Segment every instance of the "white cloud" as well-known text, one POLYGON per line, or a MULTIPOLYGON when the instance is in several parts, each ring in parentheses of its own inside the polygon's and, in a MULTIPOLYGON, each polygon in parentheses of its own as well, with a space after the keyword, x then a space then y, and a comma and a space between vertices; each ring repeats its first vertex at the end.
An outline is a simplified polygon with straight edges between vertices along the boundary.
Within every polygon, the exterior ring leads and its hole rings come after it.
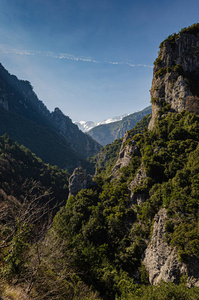
POLYGON ((143 64, 135 64, 127 62, 121 61, 123 62, 117 61, 108 61, 106 60, 98 61, 94 59, 86 57, 79 56, 75 56, 67 53, 56 53, 52 51, 45 51, 29 50, 9 49, 7 49, 2 46, 0 46, 1 51, 2 51, 7 54, 14 53, 12 54, 23 55, 38 55, 55 58, 56 59, 64 59, 74 61, 79 61, 92 63, 96 63, 96 64, 100 63, 104 63, 114 65, 126 65, 132 67, 138 67, 151 68, 154 66, 143 64))

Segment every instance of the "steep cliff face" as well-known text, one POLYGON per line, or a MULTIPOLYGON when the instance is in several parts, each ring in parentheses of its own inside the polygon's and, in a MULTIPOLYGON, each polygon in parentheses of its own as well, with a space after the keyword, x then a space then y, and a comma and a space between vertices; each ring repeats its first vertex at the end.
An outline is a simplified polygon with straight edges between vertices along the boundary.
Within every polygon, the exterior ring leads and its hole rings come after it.
POLYGON ((154 285, 159 283, 163 280, 167 282, 170 281, 176 283, 180 283, 180 278, 183 274, 187 278, 188 286, 199 286, 199 269, 198 258, 194 257, 188 259, 186 264, 179 262, 176 249, 171 247, 165 242, 166 236, 166 232, 167 210, 163 207, 154 218, 154 223, 152 237, 150 242, 145 252, 144 263, 146 268, 149 273, 149 279, 150 283, 154 285))
POLYGON ((152 118, 149 125, 149 129, 153 128, 155 121, 158 116, 158 112, 162 106, 166 103, 170 104, 171 111, 182 112, 180 111, 185 110, 196 113, 199 113, 199 24, 194 24, 193 26, 183 29, 177 34, 173 34, 160 44, 160 49, 158 58, 155 60, 154 65, 152 85, 151 90, 152 118))
POLYGON ((165 235, 166 231, 165 226, 167 215, 166 209, 162 208, 159 212, 154 219, 154 223, 152 237, 150 242, 145 252, 144 264, 149 273, 149 280, 151 284, 158 284, 162 280, 166 281, 179 282, 180 276, 186 272, 186 267, 182 263, 178 262, 177 255, 175 249, 170 247, 165 241, 165 235))

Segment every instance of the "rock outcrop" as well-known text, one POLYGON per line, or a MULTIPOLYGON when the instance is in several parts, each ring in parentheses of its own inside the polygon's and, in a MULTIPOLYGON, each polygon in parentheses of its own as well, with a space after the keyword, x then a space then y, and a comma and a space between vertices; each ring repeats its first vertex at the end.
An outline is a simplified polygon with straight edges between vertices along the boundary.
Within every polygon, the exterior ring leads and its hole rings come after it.
POLYGON ((166 209, 161 209, 154 219, 154 224, 152 237, 150 242, 147 248, 145 253, 144 264, 146 268, 149 273, 149 280, 151 284, 158 284, 162 280, 166 281, 166 282, 170 281, 174 282, 178 279, 179 280, 181 274, 185 271, 182 264, 178 262, 178 261, 175 249, 171 248, 165 241, 165 235, 166 231, 165 226, 167 216, 166 213, 166 209))
POLYGON ((131 139, 127 145, 126 142, 128 138, 129 140, 129 135, 128 131, 127 131, 124 136, 120 151, 118 157, 118 158, 112 170, 112 178, 116 178, 119 174, 119 169, 125 166, 128 166, 131 160, 132 156, 133 155, 140 156, 140 152, 138 147, 136 141, 135 141, 131 139))
POLYGON ((131 182, 129 186, 130 194, 130 199, 133 205, 134 204, 141 205, 142 203, 146 201, 146 195, 143 191, 143 193, 138 193, 134 192, 134 188, 137 187, 143 186, 144 182, 144 181, 147 177, 143 164, 142 164, 140 169, 138 170, 136 175, 135 178, 131 182))
POLYGON ((95 185, 95 184, 92 179, 92 176, 88 174, 85 173, 87 172, 80 167, 79 167, 75 169, 69 179, 69 198, 72 194, 73 195, 75 196, 80 190, 84 189, 89 188, 95 185))
MULTIPOLYGON (((111 180, 112 178, 112 180, 118 177, 119 177, 120 172, 118 171, 123 167, 128 166, 133 156, 136 156, 141 157, 141 154, 138 146, 136 141, 132 139, 128 131, 127 131, 124 136, 118 158, 112 170, 111 180)), ((144 182, 147 177, 143 164, 141 164, 140 168, 137 172, 133 180, 128 185, 129 194, 129 198, 131 205, 138 204, 136 205, 141 205, 141 203, 145 202, 147 197, 145 193, 143 192, 137 192, 136 193, 135 188, 144 186, 144 182)))
POLYGON ((152 129, 158 116, 158 112, 165 102, 170 104, 171 111, 180 112, 183 110, 199 113, 199 24, 194 24, 193 26, 183 29, 180 33, 169 36, 160 46, 159 56, 154 63, 153 77, 151 90, 152 116, 148 129, 152 129))
POLYGON ((151 240, 145 252, 145 256, 143 262, 146 268, 149 273, 149 279, 150 283, 154 285, 160 283, 162 280, 167 282, 170 281, 175 283, 179 283, 181 275, 185 275, 187 279, 187 285, 191 287, 192 286, 199 286, 199 269, 198 258, 189 258, 186 264, 178 261, 176 249, 168 245, 165 240, 166 228, 167 213, 165 208, 162 208, 156 216, 155 215, 154 222, 153 231, 151 240))
MULTIPOLYGON (((124 136, 118 158, 113 168, 112 169, 112 173, 111 178, 112 180, 118 177, 119 177, 120 172, 118 171, 123 167, 128 166, 133 156, 136 156, 141 157, 141 155, 138 145, 137 147, 137 142, 131 138, 131 136, 128 131, 127 131, 124 136)), ((146 201, 146 195, 143 191, 143 193, 139 193, 135 192, 134 188, 143 186, 144 182, 147 177, 143 164, 141 164, 140 168, 137 172, 134 178, 130 183, 128 186, 130 203, 133 205, 135 204, 139 205, 144 202, 146 201)))

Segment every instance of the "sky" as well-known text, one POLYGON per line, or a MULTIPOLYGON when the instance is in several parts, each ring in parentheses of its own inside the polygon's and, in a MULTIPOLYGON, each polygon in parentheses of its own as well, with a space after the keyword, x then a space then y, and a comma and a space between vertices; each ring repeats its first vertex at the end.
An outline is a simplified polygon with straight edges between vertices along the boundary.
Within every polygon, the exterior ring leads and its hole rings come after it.
POLYGON ((7 70, 21 79, 30 81, 38 97, 47 107, 51 111, 58 107, 74 121, 90 121, 99 122, 108 118, 141 110, 150 105, 150 91, 153 73, 153 63, 158 54, 159 44, 169 35, 195 23, 199 22, 199 0, 193 0, 61 0, 0 0, 0 61, 7 70))

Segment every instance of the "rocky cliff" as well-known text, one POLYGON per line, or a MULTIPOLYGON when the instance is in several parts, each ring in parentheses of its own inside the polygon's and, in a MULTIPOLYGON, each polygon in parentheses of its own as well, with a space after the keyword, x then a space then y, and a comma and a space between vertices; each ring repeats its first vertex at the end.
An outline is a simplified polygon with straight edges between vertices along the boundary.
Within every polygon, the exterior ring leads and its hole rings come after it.
POLYGON ((184 276, 187 280, 188 286, 195 286, 199 287, 199 269, 198 258, 196 257, 189 258, 186 264, 179 261, 178 258, 176 249, 170 246, 165 242, 166 238, 166 232, 167 210, 163 207, 154 218, 154 223, 151 241, 150 242, 145 252, 144 262, 145 266, 149 273, 149 279, 150 283, 154 285, 159 283, 163 280, 167 282, 170 281, 176 283, 180 283, 180 277, 184 276))
POLYGON ((179 283, 184 280, 188 287, 199 286, 199 257, 198 238, 197 216, 194 220, 194 207, 184 208, 195 202, 196 213, 198 217, 198 197, 195 192, 194 180, 198 173, 197 165, 198 157, 198 147, 199 139, 198 135, 199 109, 199 24, 195 24, 175 35, 171 36, 160 45, 159 57, 155 62, 153 79, 151 91, 152 101, 152 118, 149 125, 149 130, 143 134, 132 136, 127 132, 124 137, 117 161, 112 169, 113 184, 127 181, 129 207, 133 208, 137 215, 138 227, 140 231, 145 231, 150 218, 151 222, 150 229, 151 233, 144 237, 142 251, 142 261, 149 275, 149 281, 153 286, 162 282, 160 281, 179 283), (191 143, 195 143, 193 149, 191 143), (190 159, 193 154, 194 160, 190 159), (146 225, 141 225, 143 221, 146 225), (141 212, 142 217, 138 216, 141 212), (194 234, 190 233, 192 229, 194 234))
POLYGON ((151 121, 149 125, 149 129, 152 129, 158 116, 158 112, 167 102, 170 106, 170 111, 180 112, 184 110, 196 113, 199 113, 199 24, 195 24, 191 26, 183 29, 177 34, 170 35, 167 39, 160 44, 160 49, 158 58, 155 60, 154 65, 152 85, 151 89, 152 117, 151 121))
MULTIPOLYGON (((120 174, 120 170, 124 167, 128 167, 129 166, 131 162, 133 157, 137 157, 141 160, 141 155, 139 147, 136 141, 132 139, 131 133, 127 131, 124 136, 120 150, 118 156, 118 158, 112 169, 111 180, 116 179, 114 178, 119 178, 120 174)), ((147 197, 145 193, 143 192, 135 192, 136 189, 143 186, 147 177, 145 169, 143 164, 141 162, 140 168, 137 170, 133 180, 130 181, 127 186, 128 188, 129 194, 129 198, 131 205, 135 204, 139 206, 144 202, 145 202, 147 197)))

